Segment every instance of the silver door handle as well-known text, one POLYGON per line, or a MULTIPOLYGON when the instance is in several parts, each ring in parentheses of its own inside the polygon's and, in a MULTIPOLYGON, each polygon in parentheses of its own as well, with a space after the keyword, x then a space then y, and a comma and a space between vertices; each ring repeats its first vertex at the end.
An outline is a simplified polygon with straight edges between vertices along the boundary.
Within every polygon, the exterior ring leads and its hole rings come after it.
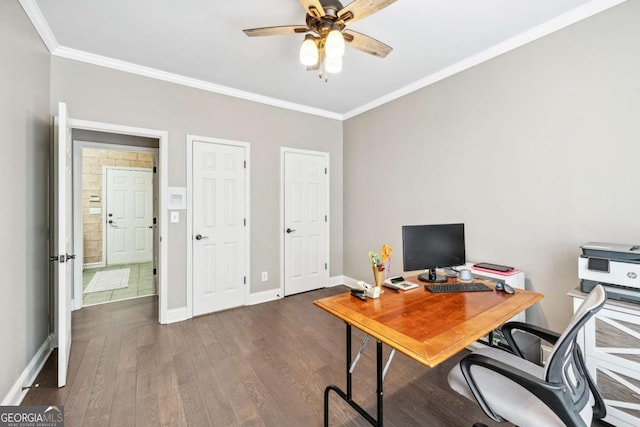
POLYGON ((197 234, 195 237, 196 240, 200 240, 207 239, 210 237, 208 236, 202 236, 201 234, 197 234))
POLYGON ((286 230, 286 234, 287 232, 288 234, 296 231, 295 229, 287 228, 286 230))

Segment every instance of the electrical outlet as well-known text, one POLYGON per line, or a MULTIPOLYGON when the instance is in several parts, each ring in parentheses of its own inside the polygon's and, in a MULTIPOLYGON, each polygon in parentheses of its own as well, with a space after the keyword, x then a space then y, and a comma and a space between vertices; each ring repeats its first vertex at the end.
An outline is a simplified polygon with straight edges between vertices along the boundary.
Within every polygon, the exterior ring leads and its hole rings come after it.
POLYGON ((265 271, 261 273, 261 280, 264 282, 268 281, 268 272, 265 271))

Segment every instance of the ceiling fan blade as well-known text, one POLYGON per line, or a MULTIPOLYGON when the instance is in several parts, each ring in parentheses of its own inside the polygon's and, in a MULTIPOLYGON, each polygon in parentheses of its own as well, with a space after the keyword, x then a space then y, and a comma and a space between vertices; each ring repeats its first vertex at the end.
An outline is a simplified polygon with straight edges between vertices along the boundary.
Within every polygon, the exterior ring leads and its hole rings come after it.
POLYGON ((300 0, 300 2, 310 16, 313 16, 319 18, 325 15, 324 9, 321 2, 318 0, 300 0))
POLYGON ((287 26, 279 26, 256 28, 242 30, 246 35, 251 37, 256 36, 288 35, 292 34, 305 33, 311 30, 307 26, 295 25, 291 25, 287 26))
POLYGON ((377 40, 365 35, 349 29, 343 31, 344 41, 350 46, 369 54, 383 58, 387 56, 393 49, 389 46, 377 40))
POLYGON ((355 0, 337 12, 338 13, 338 18, 346 24, 351 23, 364 18, 388 6, 397 0, 355 0))

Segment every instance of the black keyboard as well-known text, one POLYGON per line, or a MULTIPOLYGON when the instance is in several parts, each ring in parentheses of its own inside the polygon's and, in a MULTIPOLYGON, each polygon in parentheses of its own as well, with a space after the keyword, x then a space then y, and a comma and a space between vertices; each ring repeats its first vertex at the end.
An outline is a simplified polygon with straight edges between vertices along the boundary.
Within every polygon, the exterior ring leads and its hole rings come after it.
POLYGON ((466 292, 489 291, 493 289, 482 283, 454 283, 452 284, 426 284, 424 285, 426 289, 434 293, 466 292))

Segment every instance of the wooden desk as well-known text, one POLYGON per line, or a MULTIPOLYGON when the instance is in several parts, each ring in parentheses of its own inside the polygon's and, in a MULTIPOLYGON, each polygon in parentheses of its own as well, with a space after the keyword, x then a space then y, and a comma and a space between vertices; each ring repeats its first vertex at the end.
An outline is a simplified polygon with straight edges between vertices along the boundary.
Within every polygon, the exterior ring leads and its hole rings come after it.
MULTIPOLYGON (((347 352, 346 356, 347 376, 347 393, 332 384, 325 389, 325 425, 328 425, 328 394, 332 389, 373 425, 382 426, 382 343, 429 367, 433 367, 455 354, 543 298, 540 293, 517 289, 513 295, 496 291, 486 292, 432 293, 424 288, 415 275, 406 279, 421 284, 417 289, 406 291, 397 291, 386 288, 380 298, 363 301, 346 293, 314 301, 315 305, 343 320, 347 327, 347 352), (378 411, 376 420, 351 399, 351 325, 377 340, 378 411)), ((484 282, 488 286, 494 288, 494 283, 484 282)))

